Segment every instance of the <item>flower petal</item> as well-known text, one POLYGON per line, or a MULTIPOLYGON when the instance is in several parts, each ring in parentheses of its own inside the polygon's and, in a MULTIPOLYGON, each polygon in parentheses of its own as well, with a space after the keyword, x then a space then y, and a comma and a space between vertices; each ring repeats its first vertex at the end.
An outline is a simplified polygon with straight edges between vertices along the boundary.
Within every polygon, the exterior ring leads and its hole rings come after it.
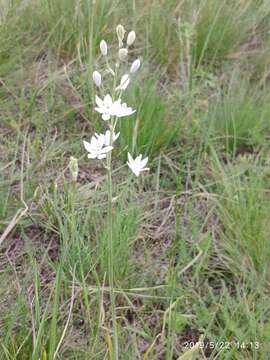
POLYGON ((113 102, 112 101, 112 96, 111 98, 110 94, 107 94, 104 98, 104 102, 105 106, 111 107, 109 106, 111 106, 113 102))
POLYGON ((111 151, 113 148, 113 146, 104 146, 106 147, 102 148, 101 152, 103 153, 107 153, 111 151))
POLYGON ((119 131, 116 135, 114 132, 114 137, 113 141, 116 141, 118 138, 120 134, 120 133, 119 131))
POLYGON ((146 157, 146 158, 142 160, 140 166, 141 164, 141 168, 144 168, 148 161, 148 157, 146 157))
POLYGON ((100 160, 106 158, 106 154, 100 154, 96 157, 100 160))
POLYGON ((107 113, 103 113, 102 115, 102 119, 105 121, 108 121, 109 120, 111 115, 107 113))
POLYGON ((86 141, 83 140, 84 148, 85 146, 86 151, 91 152, 92 152, 92 147, 90 143, 86 141))
POLYGON ((96 95, 96 103, 98 107, 103 107, 103 100, 96 95))
POLYGON ((131 165, 134 161, 130 153, 128 151, 128 160, 131 165))
POLYGON ((99 107, 95 107, 95 111, 96 111, 102 114, 104 111, 104 109, 100 107, 99 109, 99 107))

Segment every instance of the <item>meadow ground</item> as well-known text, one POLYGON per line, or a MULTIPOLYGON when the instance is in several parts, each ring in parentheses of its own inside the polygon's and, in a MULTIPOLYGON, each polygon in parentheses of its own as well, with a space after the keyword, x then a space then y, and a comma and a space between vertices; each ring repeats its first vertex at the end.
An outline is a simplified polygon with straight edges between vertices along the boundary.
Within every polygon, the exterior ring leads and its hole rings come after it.
POLYGON ((135 81, 125 95, 125 100, 138 110, 136 114, 120 123, 121 137, 115 150, 114 190, 121 194, 114 206, 113 238, 116 308, 120 360, 270 359, 270 303, 269 299, 270 221, 270 91, 270 3, 266 0, 0 0, 0 260, 0 360, 113 359, 112 345, 113 334, 107 273, 106 183, 103 169, 98 162, 88 160, 81 140, 90 138, 94 131, 103 129, 99 116, 94 110, 92 72, 100 61, 99 42, 105 38, 110 44, 115 38, 115 26, 120 23, 137 34, 136 45, 129 56, 142 58, 142 66, 135 81), (126 165, 126 152, 132 149, 149 156, 150 172, 137 179, 132 177, 126 165), (79 173, 77 183, 72 182, 68 166, 70 156, 78 157, 79 173), (187 352, 200 339, 200 345, 187 352))

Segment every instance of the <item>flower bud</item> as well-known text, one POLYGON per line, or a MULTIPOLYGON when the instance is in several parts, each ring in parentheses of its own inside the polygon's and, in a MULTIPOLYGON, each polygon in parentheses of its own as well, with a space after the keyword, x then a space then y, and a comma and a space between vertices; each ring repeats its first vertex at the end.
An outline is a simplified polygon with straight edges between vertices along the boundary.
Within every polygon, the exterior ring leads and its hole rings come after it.
POLYGON ((101 83, 102 80, 101 75, 98 71, 94 71, 92 76, 93 78, 93 80, 97 87, 100 87, 101 83))
POLYGON ((105 40, 102 40, 100 43, 100 49, 103 56, 106 56, 107 54, 107 44, 105 40))
POLYGON ((55 179, 53 186, 53 191, 56 192, 58 191, 58 185, 56 180, 55 179))
POLYGON ((129 32, 127 39, 127 45, 130 46, 133 44, 136 38, 136 34, 135 31, 130 31, 132 32, 129 32))
POLYGON ((128 74, 124 74, 121 78, 120 85, 116 87, 116 91, 120 91, 121 89, 121 91, 126 90, 126 89, 128 86, 130 82, 130 78, 128 74))
POLYGON ((130 70, 131 73, 134 73, 139 69, 140 65, 140 59, 136 59, 132 64, 130 70))
POLYGON ((125 31, 124 27, 120 24, 116 27, 116 31, 119 43, 119 47, 122 47, 123 43, 124 36, 126 31, 125 31))
POLYGON ((122 48, 120 49, 119 50, 118 55, 120 60, 122 61, 126 58, 128 54, 128 50, 126 48, 122 48))
POLYGON ((71 174, 72 180, 74 182, 76 182, 78 177, 78 170, 79 172, 78 165, 78 160, 75 158, 71 156, 70 159, 70 161, 68 166, 71 174))

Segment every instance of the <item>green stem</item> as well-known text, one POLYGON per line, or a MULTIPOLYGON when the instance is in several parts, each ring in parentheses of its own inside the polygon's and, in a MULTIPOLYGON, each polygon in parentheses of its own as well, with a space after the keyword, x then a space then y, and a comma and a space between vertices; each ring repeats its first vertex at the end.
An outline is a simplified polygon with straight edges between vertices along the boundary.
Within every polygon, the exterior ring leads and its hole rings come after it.
MULTIPOLYGON (((95 8, 95 4, 92 0, 90 8, 91 13, 89 17, 89 64, 88 68, 89 74, 88 78, 90 78, 92 77, 93 69, 93 59, 94 39, 94 16, 95 8)), ((94 85, 92 81, 91 82, 91 90, 90 88, 91 93, 90 95, 92 104, 94 104, 95 103, 94 98, 94 85)))
MULTIPOLYGON (((113 239, 113 204, 112 183, 111 152, 109 152, 107 156, 107 173, 108 195, 108 262, 109 282, 110 294, 111 308, 113 328, 113 337, 114 351, 113 360, 119 360, 118 351, 118 340, 117 327, 115 303, 114 286, 114 262, 113 239)), ((113 132, 113 119, 110 124, 110 144, 112 144, 113 132)))
MULTIPOLYGON (((119 350, 118 343, 118 336, 116 314, 115 298, 114 289, 114 260, 113 237, 113 199, 112 176, 112 151, 107 154, 107 175, 108 197, 108 253, 108 273, 110 293, 111 311, 112 316, 113 332, 113 360, 119 360, 119 356, 118 351, 119 350)), ((110 136, 110 146, 112 146, 113 140, 113 134, 114 130, 117 120, 112 117, 109 122, 110 136)), ((112 97, 114 101, 117 76, 117 70, 118 66, 116 64, 114 75, 112 97)), ((109 66, 108 62, 107 64, 108 68, 109 66)))

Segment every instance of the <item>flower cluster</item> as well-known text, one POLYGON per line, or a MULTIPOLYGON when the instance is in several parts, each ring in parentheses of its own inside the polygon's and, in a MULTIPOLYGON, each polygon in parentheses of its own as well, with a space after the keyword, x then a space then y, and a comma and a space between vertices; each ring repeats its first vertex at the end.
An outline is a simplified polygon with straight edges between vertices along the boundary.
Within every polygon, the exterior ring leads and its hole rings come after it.
MULTIPOLYGON (((95 111, 101 114, 102 119, 105 121, 109 128, 104 134, 96 134, 91 138, 90 142, 84 141, 83 142, 85 148, 88 153, 88 158, 101 160, 106 158, 108 153, 110 153, 113 149, 113 142, 119 137, 120 133, 114 133, 119 118, 120 118, 129 116, 137 112, 122 101, 122 94, 128 87, 131 81, 131 77, 137 72, 141 65, 140 58, 133 61, 129 68, 129 71, 119 76, 120 63, 127 63, 127 58, 129 51, 129 47, 132 46, 136 38, 136 35, 134 31, 130 31, 125 39, 125 35, 126 31, 122 25, 118 25, 116 31, 119 47, 117 57, 118 57, 114 69, 109 65, 108 50, 108 46, 105 40, 100 41, 100 48, 101 54, 105 60, 106 67, 102 74, 96 70, 93 73, 93 80, 100 94, 95 96, 96 104, 95 111), (104 91, 103 77, 107 76, 109 73, 113 78, 113 85, 111 91, 111 95, 108 91, 104 91)), ((128 166, 136 176, 139 176, 141 172, 149 169, 144 167, 149 159, 147 157, 143 159, 141 154, 134 159, 132 157, 128 152, 128 166)))

